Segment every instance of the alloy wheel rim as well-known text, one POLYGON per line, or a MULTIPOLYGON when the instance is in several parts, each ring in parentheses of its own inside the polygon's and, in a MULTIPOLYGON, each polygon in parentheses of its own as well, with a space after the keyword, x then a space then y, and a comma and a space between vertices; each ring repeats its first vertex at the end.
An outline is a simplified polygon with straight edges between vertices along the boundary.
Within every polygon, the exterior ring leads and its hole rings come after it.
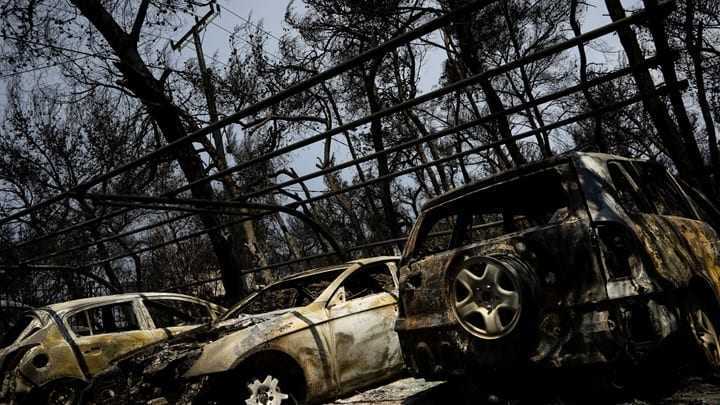
POLYGON ((484 339, 497 339, 505 336, 514 330, 520 317, 522 306, 520 290, 516 277, 511 270, 499 263, 489 260, 469 259, 462 264, 452 283, 452 297, 454 312, 461 325, 471 334, 484 339))
POLYGON ((244 401, 248 405, 280 405, 282 401, 289 398, 289 395, 282 393, 278 385, 280 381, 269 374, 262 382, 256 378, 252 383, 248 384, 248 388, 251 396, 244 401))

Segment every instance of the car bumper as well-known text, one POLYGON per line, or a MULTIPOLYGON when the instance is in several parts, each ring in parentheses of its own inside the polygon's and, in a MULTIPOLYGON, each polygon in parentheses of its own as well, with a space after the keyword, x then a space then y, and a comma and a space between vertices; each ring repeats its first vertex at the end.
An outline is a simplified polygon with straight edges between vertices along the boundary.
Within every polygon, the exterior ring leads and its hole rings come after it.
POLYGON ((459 331, 462 329, 449 319, 441 314, 428 315, 410 318, 401 318, 397 320, 395 328, 398 334, 408 370, 411 374, 428 379, 442 380, 453 376, 465 374, 468 370, 464 359, 469 343, 469 338, 459 331))

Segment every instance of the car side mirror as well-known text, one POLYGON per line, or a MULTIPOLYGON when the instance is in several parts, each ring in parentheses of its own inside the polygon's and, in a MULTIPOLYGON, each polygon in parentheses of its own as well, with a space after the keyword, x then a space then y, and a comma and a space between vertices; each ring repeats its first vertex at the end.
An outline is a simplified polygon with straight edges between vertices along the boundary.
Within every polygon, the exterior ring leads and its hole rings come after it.
POLYGON ((333 296, 328 304, 328 308, 332 308, 339 305, 344 304, 346 301, 346 294, 345 290, 343 286, 342 286, 337 289, 337 290, 333 296))

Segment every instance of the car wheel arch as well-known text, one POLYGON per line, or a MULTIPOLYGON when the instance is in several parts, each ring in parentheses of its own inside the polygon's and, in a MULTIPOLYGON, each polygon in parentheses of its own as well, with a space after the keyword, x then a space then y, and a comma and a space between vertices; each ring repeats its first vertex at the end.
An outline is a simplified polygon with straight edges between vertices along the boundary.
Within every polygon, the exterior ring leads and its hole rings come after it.
POLYGON ((34 388, 30 395, 29 403, 47 403, 48 399, 54 387, 75 387, 77 394, 77 401, 83 402, 82 401, 83 392, 87 386, 87 382, 81 379, 70 377, 59 377, 34 388))
POLYGON ((291 387, 289 387, 290 392, 301 402, 307 399, 309 393, 307 375, 305 370, 297 359, 288 353, 284 351, 273 348, 271 349, 262 349, 254 351, 243 357, 236 362, 232 369, 232 374, 246 377, 254 371, 267 369, 268 372, 277 373, 276 377, 284 378, 290 381, 291 387), (272 365, 269 370, 267 365, 272 365))

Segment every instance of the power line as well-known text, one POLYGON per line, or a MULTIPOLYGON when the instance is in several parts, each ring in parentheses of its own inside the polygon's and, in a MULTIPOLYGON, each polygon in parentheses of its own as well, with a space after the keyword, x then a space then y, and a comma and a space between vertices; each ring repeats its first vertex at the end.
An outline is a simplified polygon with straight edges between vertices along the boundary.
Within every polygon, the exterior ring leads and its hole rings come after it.
POLYGON ((279 42, 282 41, 281 39, 262 27, 260 24, 253 22, 247 17, 243 17, 225 5, 218 4, 218 6, 224 9, 236 17, 244 21, 249 24, 255 26, 259 30, 263 32, 268 36, 273 38, 279 42))
MULTIPOLYGON (((214 21, 211 21, 210 24, 213 25, 229 34, 234 36, 238 38, 250 46, 253 47, 256 45, 254 44, 248 40, 240 36, 235 36, 235 33, 227 29, 214 21)), ((281 58, 263 47, 262 52, 267 54, 268 55, 273 57, 278 60, 282 59, 281 58)))
POLYGON ((89 58, 91 56, 83 56, 78 58, 52 64, 48 65, 35 67, 30 69, 8 73, 4 73, 0 76, 0 80, 15 76, 51 68, 63 65, 85 59, 89 58))
MULTIPOLYGON (((256 45, 242 37, 235 36, 235 33, 226 28, 213 20, 208 23, 214 26, 228 34, 238 38, 247 44, 252 47, 256 45)), ((255 26, 268 35, 280 41, 280 39, 276 37, 267 31, 266 31, 254 23, 234 12, 225 6, 217 4, 218 7, 222 7, 235 16, 250 24, 255 26)), ((263 47, 263 52, 279 60, 280 57, 264 48, 263 47)), ((182 10, 186 13, 191 15, 196 18, 201 18, 193 12, 186 10, 182 10)))
POLYGON ((45 43, 28 39, 24 39, 18 37, 0 34, 0 38, 5 39, 12 40, 18 42, 23 42, 56 50, 66 52, 70 52, 87 56, 88 57, 94 57, 106 59, 111 59, 115 61, 119 61, 118 59, 114 59, 107 55, 95 54, 74 49, 64 47, 57 45, 45 43))
MULTIPOLYGON (((105 54, 95 54, 87 52, 46 43, 17 37, 0 34, 0 39, 5 39, 12 40, 18 42, 23 42, 56 50, 64 52, 69 52, 78 54, 83 55, 87 57, 93 57, 105 60, 109 60, 115 62, 122 62, 121 60, 115 57, 105 54)), ((158 69, 164 69, 165 67, 153 65, 148 63, 144 63, 148 67, 158 69)))
MULTIPOLYGON (((157 39, 160 39, 172 42, 175 41, 171 38, 163 35, 157 34, 144 33, 143 35, 149 35, 157 39)), ((219 59, 212 55, 209 55, 209 58, 218 63, 222 65, 226 68, 229 67, 229 64, 219 59)))

